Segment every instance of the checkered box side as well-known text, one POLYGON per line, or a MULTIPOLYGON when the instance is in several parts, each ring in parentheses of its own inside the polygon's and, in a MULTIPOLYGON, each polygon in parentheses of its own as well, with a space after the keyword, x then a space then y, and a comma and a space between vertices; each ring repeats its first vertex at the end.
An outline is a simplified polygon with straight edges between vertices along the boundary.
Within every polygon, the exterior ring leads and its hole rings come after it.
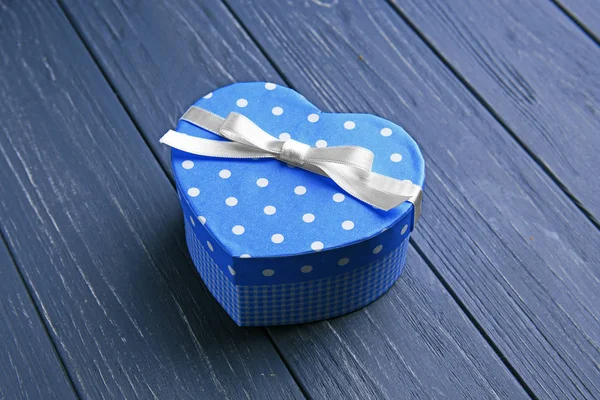
POLYGON ((251 286, 235 285, 225 276, 223 271, 216 265, 201 242, 197 238, 186 220, 186 237, 189 250, 196 267, 209 290, 236 323, 241 326, 264 326, 302 323, 329 318, 345 314, 363 307, 375 300, 386 292, 399 277, 405 262, 409 236, 396 248, 375 262, 332 277, 296 283, 251 286))

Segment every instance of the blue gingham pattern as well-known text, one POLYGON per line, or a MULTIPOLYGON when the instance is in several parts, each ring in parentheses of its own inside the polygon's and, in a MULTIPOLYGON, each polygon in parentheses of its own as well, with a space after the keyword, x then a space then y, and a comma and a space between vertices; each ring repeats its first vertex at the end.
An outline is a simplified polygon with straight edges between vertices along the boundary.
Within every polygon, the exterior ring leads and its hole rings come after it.
POLYGON ((197 239, 191 225, 186 218, 186 240, 192 259, 202 278, 210 291, 236 323, 241 326, 264 326, 303 323, 342 315, 364 307, 385 293, 399 277, 405 262, 409 235, 394 249, 383 256, 377 261, 356 269, 327 278, 295 283, 270 285, 234 285, 212 259, 201 241, 197 239))

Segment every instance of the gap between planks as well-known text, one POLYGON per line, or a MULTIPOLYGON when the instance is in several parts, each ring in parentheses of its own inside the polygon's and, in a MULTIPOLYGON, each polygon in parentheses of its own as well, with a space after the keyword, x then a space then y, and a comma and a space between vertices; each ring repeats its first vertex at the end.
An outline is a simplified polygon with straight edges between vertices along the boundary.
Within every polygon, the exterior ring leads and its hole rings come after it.
MULTIPOLYGON (((392 0, 385 0, 396 13, 445 66, 502 127, 510 136, 529 156, 559 188, 568 198, 586 217, 599 231, 600 229, 600 220, 597 219, 568 188, 539 156, 535 154, 531 148, 512 130, 504 120, 483 97, 464 77, 443 55, 424 34, 392 0)), ((578 22, 575 18, 570 16, 568 11, 561 6, 554 0, 552 0, 573 22, 595 41, 595 37, 582 26, 578 22)))
POLYGON ((48 325, 48 321, 45 319, 40 311, 39 307, 35 300, 31 289, 23 275, 12 249, 3 231, 0 226, 0 246, 4 246, 8 254, 8 255, 14 266, 19 279, 23 286, 27 295, 28 300, 30 301, 36 313, 36 317, 40 320, 47 338, 52 346, 53 351, 59 362, 62 371, 69 385, 77 399, 82 399, 82 397, 73 381, 72 377, 67 368, 65 363, 58 350, 58 347, 51 334, 48 325))
MULTIPOLYGON (((134 118, 133 114, 120 95, 109 78, 92 50, 73 21, 72 16, 65 7, 61 0, 58 0, 59 7, 67 19, 78 38, 81 42, 100 72, 102 76, 116 97, 119 103, 135 127, 138 133, 148 148, 163 172, 171 183, 172 187, 175 189, 176 185, 173 177, 168 172, 160 161, 158 156, 155 152, 145 136, 141 134, 142 130, 136 119, 134 118)), ((310 398, 307 390, 297 375, 292 369, 275 341, 273 336, 268 328, 264 327, 263 328, 269 341, 280 358, 283 364, 295 382, 302 394, 306 399, 310 398)), ((52 341, 55 351, 59 357, 62 366, 69 379, 70 384, 74 387, 72 379, 68 373, 62 359, 58 353, 54 342, 52 341)), ((46 325, 44 320, 45 331, 49 335, 46 325)), ((36 304, 34 304, 39 316, 39 311, 36 304)), ((78 399, 82 397, 77 392, 78 399)))
POLYGON ((575 13, 570 10, 558 0, 550 0, 553 4, 563 12, 566 16, 592 40, 598 45, 600 46, 600 39, 591 29, 587 27, 585 23, 577 17, 575 13))

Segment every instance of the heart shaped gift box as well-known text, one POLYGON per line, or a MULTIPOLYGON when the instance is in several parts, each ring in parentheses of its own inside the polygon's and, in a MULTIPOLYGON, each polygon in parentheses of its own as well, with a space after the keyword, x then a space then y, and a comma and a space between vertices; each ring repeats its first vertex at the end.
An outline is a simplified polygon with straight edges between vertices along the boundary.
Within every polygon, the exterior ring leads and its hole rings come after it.
MULTIPOLYGON (((343 190, 329 177, 291 166, 275 159, 209 157, 196 155, 173 148, 172 165, 185 219, 186 239, 193 261, 209 290, 239 326, 259 326, 302 323, 341 315, 365 306, 385 293, 399 277, 405 262, 408 242, 420 204, 406 201, 388 211, 378 209, 359 200, 343 190)), ((295 91, 275 84, 254 82, 234 84, 214 91, 193 105, 225 119, 232 112, 242 114, 267 133, 282 140, 292 139, 316 148, 355 145, 374 152, 373 171, 400 180, 409 180, 420 188, 424 183, 424 161, 417 145, 401 127, 376 116, 364 114, 335 114, 322 112, 295 91)), ((175 130, 190 136, 219 141, 227 140, 183 118, 175 130)))

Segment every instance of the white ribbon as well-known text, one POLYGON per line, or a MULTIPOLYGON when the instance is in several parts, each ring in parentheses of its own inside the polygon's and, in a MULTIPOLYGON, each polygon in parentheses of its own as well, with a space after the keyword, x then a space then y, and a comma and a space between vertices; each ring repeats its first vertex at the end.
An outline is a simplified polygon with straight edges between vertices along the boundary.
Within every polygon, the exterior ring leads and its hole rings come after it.
POLYGON ((408 180, 399 180, 371 171, 374 155, 370 150, 356 146, 343 146, 315 148, 292 139, 280 140, 267 133, 243 115, 233 112, 225 119, 206 110, 192 106, 181 119, 231 141, 220 141, 201 138, 170 130, 161 138, 160 142, 188 153, 210 157, 247 159, 274 158, 281 161, 330 178, 343 189, 356 198, 374 207, 387 211, 407 201, 414 205, 414 224, 418 220, 421 210, 422 188, 408 180))

